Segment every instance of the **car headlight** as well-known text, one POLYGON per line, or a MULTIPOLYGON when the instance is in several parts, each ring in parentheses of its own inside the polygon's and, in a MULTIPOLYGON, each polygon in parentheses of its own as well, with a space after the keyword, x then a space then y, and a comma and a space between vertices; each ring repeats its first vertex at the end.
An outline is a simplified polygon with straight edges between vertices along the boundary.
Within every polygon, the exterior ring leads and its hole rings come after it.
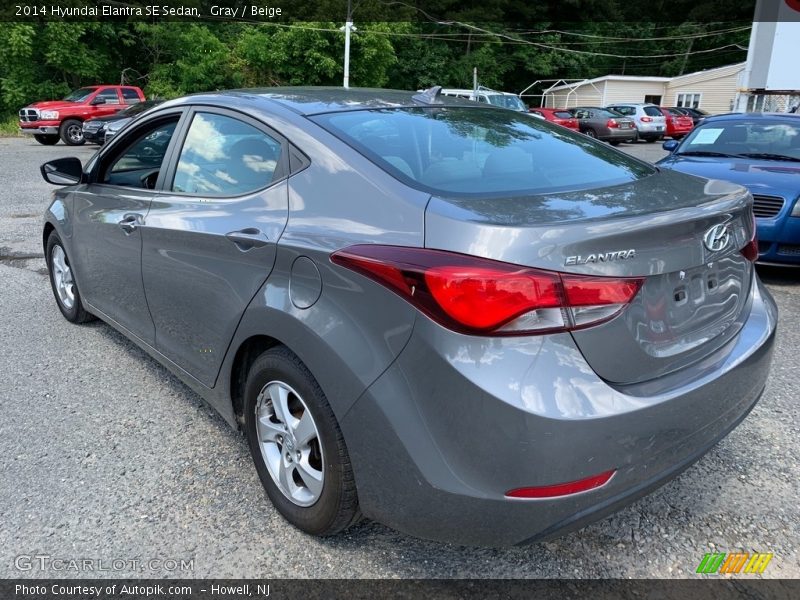
POLYGON ((800 217, 800 198, 798 198, 795 202, 795 204, 791 213, 790 216, 795 217, 800 217))
POLYGON ((42 111, 40 114, 40 118, 43 120, 54 120, 58 119, 59 115, 58 111, 42 111))

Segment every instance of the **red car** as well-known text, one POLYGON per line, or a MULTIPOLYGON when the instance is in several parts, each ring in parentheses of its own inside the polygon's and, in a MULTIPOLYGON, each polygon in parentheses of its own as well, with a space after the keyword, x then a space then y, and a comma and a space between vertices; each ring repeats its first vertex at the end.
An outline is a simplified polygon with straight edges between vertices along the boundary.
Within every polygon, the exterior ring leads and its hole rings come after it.
POLYGON ((580 131, 578 119, 565 109, 545 108, 530 108, 528 112, 536 114, 550 121, 576 131, 580 131))
POLYGON ((69 145, 80 145, 85 142, 82 129, 82 122, 113 114, 132 105, 146 100, 144 94, 140 88, 133 86, 109 85, 98 85, 81 88, 74 91, 61 100, 37 102, 27 106, 19 111, 19 125, 21 133, 31 135, 42 145, 54 145, 60 140, 69 145))
POLYGON ((665 117, 666 125, 666 130, 665 135, 673 139, 677 140, 682 138, 690 132, 694 128, 694 123, 691 117, 671 108, 659 107, 660 110, 665 117))

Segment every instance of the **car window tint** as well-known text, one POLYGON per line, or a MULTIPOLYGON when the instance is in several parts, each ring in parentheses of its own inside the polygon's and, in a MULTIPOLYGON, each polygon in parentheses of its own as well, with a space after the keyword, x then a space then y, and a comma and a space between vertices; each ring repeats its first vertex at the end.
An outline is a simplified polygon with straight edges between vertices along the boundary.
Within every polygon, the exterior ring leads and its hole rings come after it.
POLYGON ((140 102, 140 98, 138 94, 135 90, 128 88, 122 88, 122 94, 126 104, 135 104, 140 102))
POLYGON ((181 152, 172 186, 172 191, 217 196, 235 196, 263 188, 271 183, 277 170, 281 155, 281 143, 256 128, 237 119, 222 115, 207 113, 196 113, 193 119, 181 152))
POLYGON ((151 189, 154 185, 163 162, 165 154, 177 124, 177 118, 166 123, 162 123, 154 128, 142 133, 118 155, 113 159, 100 180, 104 183, 126 186, 151 189))
POLYGON ((660 110, 660 109, 654 106, 645 106, 643 109, 645 113, 649 116, 663 116, 663 115, 660 110))
POLYGON ((116 89, 107 88, 100 91, 96 97, 105 99, 105 104, 120 104, 116 89))
POLYGON ((607 185, 634 180, 653 173, 652 168, 593 141, 582 135, 521 113, 483 108, 414 108, 369 110, 317 115, 313 119, 398 178, 439 194, 504 196, 509 194, 540 193, 562 189, 607 185))
POLYGON ((620 106, 618 107, 608 107, 616 112, 627 116, 634 115, 636 111, 635 107, 620 106))
POLYGON ((565 119, 572 118, 572 114, 568 112, 564 111, 555 111, 553 114, 557 117, 563 119, 565 119))

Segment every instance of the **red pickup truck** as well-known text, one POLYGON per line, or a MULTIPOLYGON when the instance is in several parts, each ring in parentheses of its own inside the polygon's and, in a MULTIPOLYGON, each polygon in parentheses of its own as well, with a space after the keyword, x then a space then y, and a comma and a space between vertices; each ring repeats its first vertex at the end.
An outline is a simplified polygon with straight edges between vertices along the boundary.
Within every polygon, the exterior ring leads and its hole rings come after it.
POLYGON ((84 143, 82 128, 83 121, 112 114, 128 106, 146 100, 141 88, 130 86, 100 85, 81 88, 72 92, 62 100, 37 102, 19 110, 19 124, 21 133, 33 135, 38 142, 44 145, 54 145, 61 139, 66 145, 80 145, 84 143))

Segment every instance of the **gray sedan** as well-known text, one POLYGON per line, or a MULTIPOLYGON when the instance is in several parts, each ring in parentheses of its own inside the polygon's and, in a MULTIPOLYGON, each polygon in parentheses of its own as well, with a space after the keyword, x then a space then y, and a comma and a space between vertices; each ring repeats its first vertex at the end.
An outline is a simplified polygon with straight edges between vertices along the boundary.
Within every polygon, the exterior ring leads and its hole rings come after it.
POLYGON ((597 107, 578 107, 569 110, 578 119, 580 131, 590 137, 606 141, 613 145, 617 145, 623 142, 634 142, 637 137, 637 131, 635 123, 632 119, 610 110, 597 107))
POLYGON ((513 544, 548 538, 593 521, 661 485, 703 455, 747 415, 765 388, 777 321, 776 306, 752 267, 757 252, 750 194, 739 186, 658 169, 563 127, 507 110, 428 93, 314 88, 277 88, 202 94, 167 102, 132 122, 83 166, 75 157, 44 163, 44 179, 62 185, 46 213, 42 236, 56 307, 73 324, 101 318, 166 366, 247 436, 257 473, 277 511, 303 531, 326 536, 343 530, 364 516, 418 536, 467 544, 513 544))

